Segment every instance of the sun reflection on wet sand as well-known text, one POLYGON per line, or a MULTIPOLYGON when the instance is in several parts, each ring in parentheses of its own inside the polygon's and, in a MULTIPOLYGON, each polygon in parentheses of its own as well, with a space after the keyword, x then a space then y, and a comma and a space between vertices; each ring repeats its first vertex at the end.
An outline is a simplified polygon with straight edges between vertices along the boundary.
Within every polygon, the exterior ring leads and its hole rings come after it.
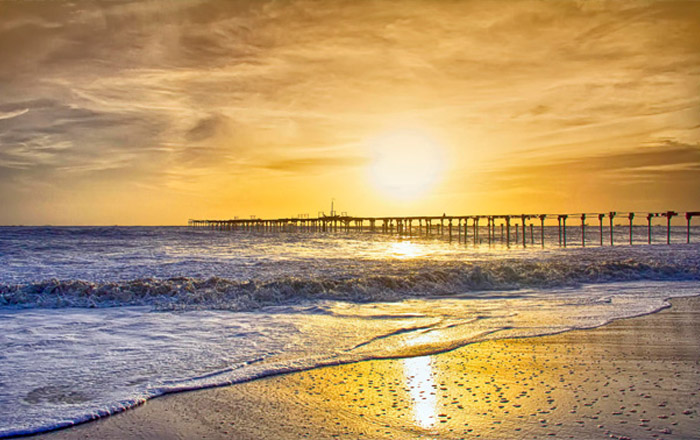
POLYGON ((700 400, 697 390, 700 368, 698 363, 700 324, 700 300, 689 297, 684 309, 675 307, 657 314, 616 322, 605 327, 536 338, 505 339, 475 344, 434 356, 360 362, 299 372, 203 391, 170 395, 103 421, 49 434, 45 439, 122 438, 186 438, 205 437, 213 439, 275 439, 282 438, 406 440, 475 438, 498 439, 528 438, 585 439, 608 438, 697 438, 697 410, 700 400))
POLYGON ((437 401, 435 391, 435 383, 433 379, 432 358, 428 356, 403 359, 403 363, 406 381, 413 404, 413 411, 414 419, 417 425, 425 429, 430 429, 434 427, 436 423, 437 413, 437 401))

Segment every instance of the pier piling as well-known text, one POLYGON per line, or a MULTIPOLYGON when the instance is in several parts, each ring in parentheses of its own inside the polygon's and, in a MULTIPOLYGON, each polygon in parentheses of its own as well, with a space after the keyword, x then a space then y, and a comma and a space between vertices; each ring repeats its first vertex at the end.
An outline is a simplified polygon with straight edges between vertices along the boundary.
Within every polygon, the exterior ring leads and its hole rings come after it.
POLYGON ((547 215, 543 214, 539 216, 541 224, 541 247, 544 248, 545 246, 545 242, 544 223, 547 215))
POLYGON ((610 232, 610 245, 613 246, 614 244, 614 224, 613 220, 617 213, 615 212, 609 212, 610 232))
POLYGON ((635 216, 636 215, 632 212, 631 211, 628 215, 629 223, 629 244, 632 245, 633 245, 633 220, 635 216))
POLYGON ((689 245, 690 241, 690 235, 691 223, 692 217, 696 216, 700 216, 700 212, 686 212, 685 216, 687 223, 687 241, 686 241, 689 245))
POLYGON ((562 247, 562 218, 560 214, 558 217, 558 231, 559 243, 559 247, 562 247))
POLYGON ((506 244, 509 249, 510 245, 510 216, 506 216, 505 218, 506 226, 506 244))
POLYGON ((566 222, 568 217, 568 215, 560 215, 560 217, 562 220, 562 226, 563 226, 562 230, 563 242, 563 247, 566 248, 567 246, 566 226, 566 222))
POLYGON ((671 220, 673 217, 678 215, 678 213, 673 211, 666 211, 668 212, 661 214, 667 218, 667 244, 670 244, 671 240, 671 220))
POLYGON ((468 242, 468 217, 464 219, 464 242, 466 246, 468 242))

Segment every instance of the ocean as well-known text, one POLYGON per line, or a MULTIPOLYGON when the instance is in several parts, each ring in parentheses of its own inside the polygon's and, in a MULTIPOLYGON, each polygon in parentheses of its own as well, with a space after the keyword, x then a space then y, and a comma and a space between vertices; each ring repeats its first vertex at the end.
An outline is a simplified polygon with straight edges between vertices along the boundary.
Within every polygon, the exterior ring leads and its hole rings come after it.
POLYGON ((609 230, 605 228, 605 246, 600 247, 597 227, 586 228, 588 247, 580 247, 580 229, 569 227, 570 246, 559 249, 557 228, 546 227, 546 248, 535 242, 504 247, 498 235, 493 247, 485 243, 486 227, 479 246, 439 237, 396 237, 366 233, 262 233, 179 227, 0 227, 0 437, 38 433, 72 425, 119 412, 166 393, 220 386, 272 375, 361 360, 416 356, 442 352, 487 339, 537 336, 600 326, 617 319, 651 313, 668 306, 668 298, 700 294, 700 228, 692 228, 691 244, 686 244, 685 228, 674 228, 672 245, 666 245, 665 227, 654 227, 654 244, 646 245, 646 227, 639 227, 632 247, 625 227, 616 228, 616 246, 609 246, 609 230))

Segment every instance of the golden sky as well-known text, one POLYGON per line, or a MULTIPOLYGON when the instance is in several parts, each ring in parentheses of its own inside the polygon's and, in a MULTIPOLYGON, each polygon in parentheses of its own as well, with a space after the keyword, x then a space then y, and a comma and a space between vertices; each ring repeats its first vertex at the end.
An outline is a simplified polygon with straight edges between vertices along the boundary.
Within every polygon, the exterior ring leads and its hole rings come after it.
POLYGON ((338 210, 360 215, 530 213, 623 210, 700 209, 700 2, 646 1, 114 1, 0 1, 0 224, 184 224, 188 218, 279 217, 329 210, 332 197, 338 210))

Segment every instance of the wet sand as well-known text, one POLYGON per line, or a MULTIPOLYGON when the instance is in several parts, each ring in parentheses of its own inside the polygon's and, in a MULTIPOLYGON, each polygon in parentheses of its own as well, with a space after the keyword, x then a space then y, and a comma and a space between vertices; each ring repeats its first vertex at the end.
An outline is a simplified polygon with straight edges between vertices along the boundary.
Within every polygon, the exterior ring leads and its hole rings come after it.
POLYGON ((482 438, 491 439, 537 438, 700 439, 700 298, 673 299, 673 307, 655 314, 617 321, 601 328, 576 331, 545 337, 484 342, 467 346, 448 353, 419 358, 363 362, 274 377, 228 387, 177 394, 155 399, 133 410, 95 422, 40 436, 48 440, 73 439, 330 439, 340 438, 395 439, 431 438, 438 439, 482 438))

